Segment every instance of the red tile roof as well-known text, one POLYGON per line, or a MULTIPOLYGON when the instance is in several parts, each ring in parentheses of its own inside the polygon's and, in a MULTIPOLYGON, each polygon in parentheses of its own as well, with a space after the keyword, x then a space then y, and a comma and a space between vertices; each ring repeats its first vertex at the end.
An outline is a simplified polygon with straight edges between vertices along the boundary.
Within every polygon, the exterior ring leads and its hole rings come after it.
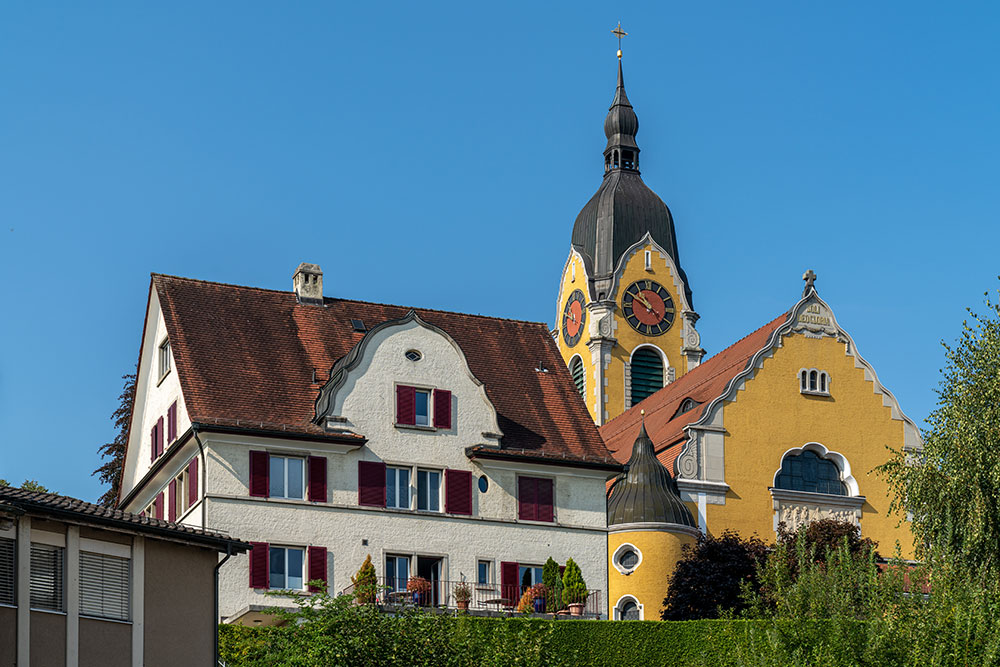
POLYGON ((640 411, 645 411, 645 425, 661 462, 672 472, 674 462, 686 437, 684 427, 698 420, 710 402, 721 395, 732 378, 745 369, 753 355, 764 347, 772 333, 787 320, 788 313, 784 313, 707 360, 697 367, 601 427, 600 432, 616 459, 624 463, 629 459, 633 445, 639 431, 641 419, 640 411), (676 413, 686 397, 700 403, 698 407, 681 414, 676 413))
MULTIPOLYGON (((294 293, 239 286, 154 274, 151 281, 160 301, 184 397, 192 421, 271 429, 321 435, 323 431, 311 423, 319 390, 334 363, 362 339, 365 333, 354 331, 350 319, 361 319, 369 329, 383 322, 404 317, 412 308, 326 297, 323 307, 298 304, 294 293)), ((503 448, 555 462, 577 460, 615 464, 577 391, 549 331, 544 324, 416 308, 419 318, 447 332, 461 347, 475 376, 484 383, 487 395, 497 409, 503 448), (537 372, 540 363, 548 372, 537 372)))

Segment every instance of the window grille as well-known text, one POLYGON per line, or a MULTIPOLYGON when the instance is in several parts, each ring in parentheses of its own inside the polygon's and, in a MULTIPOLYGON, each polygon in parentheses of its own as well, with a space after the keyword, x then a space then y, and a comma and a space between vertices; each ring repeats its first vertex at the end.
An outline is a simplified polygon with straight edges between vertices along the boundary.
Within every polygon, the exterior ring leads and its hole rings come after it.
POLYGON ((64 611, 64 548, 42 544, 32 543, 30 549, 30 608, 57 611, 64 611))
POLYGON ((578 357, 574 357, 570 366, 571 374, 575 385, 580 395, 585 397, 585 370, 582 360, 578 357))
POLYGON ((111 555, 80 552, 80 611, 82 615, 126 621, 130 619, 130 559, 111 555))
POLYGON ((620 620, 640 620, 640 615, 638 606, 635 602, 630 600, 624 603, 620 608, 619 615, 620 620))
POLYGON ((791 490, 838 495, 848 495, 847 487, 841 480, 841 473, 837 464, 830 460, 821 458, 814 452, 807 450, 800 454, 786 457, 783 462, 775 484, 777 488, 791 490))
POLYGON ((622 553, 619 559, 619 564, 625 569, 631 570, 638 564, 639 558, 637 553, 633 550, 630 549, 622 553))
POLYGON ((13 539, 0 538, 0 604, 15 605, 15 547, 16 543, 13 539))
POLYGON ((641 348, 633 355, 630 366, 631 378, 631 405, 635 405, 664 386, 664 372, 662 358, 657 350, 649 348, 641 348))

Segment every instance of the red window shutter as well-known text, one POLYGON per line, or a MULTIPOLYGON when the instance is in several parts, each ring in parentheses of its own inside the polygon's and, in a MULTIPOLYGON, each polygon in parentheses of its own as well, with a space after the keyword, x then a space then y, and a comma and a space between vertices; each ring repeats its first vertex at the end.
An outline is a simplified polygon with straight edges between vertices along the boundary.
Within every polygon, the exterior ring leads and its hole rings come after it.
POLYGON ((157 422, 156 428, 157 438, 156 436, 157 448, 157 456, 162 455, 164 451, 164 421, 163 417, 160 417, 157 422))
POLYGON ((537 479, 537 520, 542 521, 550 522, 554 521, 554 489, 553 480, 549 479, 537 479))
POLYGON ((472 515, 472 473, 468 471, 445 469, 445 511, 448 513, 468 515, 472 515))
POLYGON ((434 427, 441 429, 451 429, 452 425, 452 409, 451 391, 440 389, 435 389, 433 393, 434 413, 434 427))
POLYGON ((155 518, 161 520, 163 519, 163 494, 159 493, 154 501, 154 510, 155 518))
POLYGON ((537 479, 529 477, 518 477, 518 518, 522 520, 537 520, 537 479))
POLYGON ((385 485, 386 477, 385 464, 381 462, 359 461, 358 475, 359 505, 384 507, 386 502, 386 490, 385 485))
POLYGON ((168 484, 168 510, 167 512, 168 520, 172 522, 176 521, 176 503, 177 491, 176 478, 168 484))
POLYGON ((267 452, 263 451, 250 451, 250 475, 249 492, 251 496, 258 497, 269 497, 269 456, 267 452))
POLYGON ((157 456, 156 441, 156 426, 154 425, 150 432, 150 442, 151 462, 155 461, 157 456))
POLYGON ((501 562, 500 566, 501 584, 501 597, 509 602, 510 606, 516 604, 520 598, 519 573, 519 564, 516 562, 501 562))
MULTIPOLYGON (((325 547, 311 546, 308 549, 308 581, 321 580, 325 586, 327 582, 327 550, 325 547)), ((307 589, 311 592, 318 592, 319 588, 310 585, 307 589)))
POLYGON ((198 458, 196 457, 189 463, 187 471, 188 483, 188 503, 190 507, 197 502, 199 497, 198 458))
POLYGON ((397 412, 396 419, 398 424, 411 425, 415 425, 415 388, 402 385, 398 385, 396 389, 397 412))
POLYGON ((177 404, 175 400, 170 406, 167 413, 167 442, 171 443, 177 438, 177 404))
POLYGON ((309 477, 308 486, 308 500, 314 502, 325 502, 327 494, 327 461, 326 457, 310 456, 308 460, 308 473, 309 477))
POLYGON ((269 565, 269 547, 268 543, 258 542, 251 542, 252 550, 250 551, 249 584, 251 588, 260 589, 265 589, 269 588, 269 579, 268 575, 269 565))

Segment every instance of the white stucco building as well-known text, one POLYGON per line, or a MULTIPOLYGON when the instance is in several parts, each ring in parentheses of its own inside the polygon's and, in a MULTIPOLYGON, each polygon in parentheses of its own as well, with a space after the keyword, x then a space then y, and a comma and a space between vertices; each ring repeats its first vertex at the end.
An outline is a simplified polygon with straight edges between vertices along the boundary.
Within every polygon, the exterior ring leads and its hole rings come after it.
POLYGON ((549 556, 561 564, 573 557, 592 592, 587 611, 606 610, 606 481, 622 468, 607 451, 544 324, 324 298, 320 267, 301 265, 290 293, 154 275, 151 283, 122 488, 121 508, 147 512, 195 526, 223 530, 255 544, 251 554, 237 557, 221 572, 220 615, 230 621, 248 622, 277 601, 264 593, 270 588, 306 589, 309 580, 325 579, 331 591, 343 590, 369 554, 382 581, 386 601, 404 599, 407 579, 419 575, 433 584, 423 603, 453 605, 453 582, 465 580, 474 588, 472 607, 502 609, 516 603, 524 585, 536 583, 549 556))

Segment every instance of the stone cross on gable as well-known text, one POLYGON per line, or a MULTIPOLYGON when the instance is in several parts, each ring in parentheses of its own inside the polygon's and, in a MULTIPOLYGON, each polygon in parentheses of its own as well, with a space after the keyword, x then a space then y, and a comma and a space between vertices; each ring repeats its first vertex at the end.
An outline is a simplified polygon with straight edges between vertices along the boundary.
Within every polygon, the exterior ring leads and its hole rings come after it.
POLYGON ((806 273, 803 274, 802 279, 806 282, 806 286, 804 290, 804 295, 808 293, 810 289, 814 289, 814 283, 817 277, 813 270, 809 269, 806 273))

